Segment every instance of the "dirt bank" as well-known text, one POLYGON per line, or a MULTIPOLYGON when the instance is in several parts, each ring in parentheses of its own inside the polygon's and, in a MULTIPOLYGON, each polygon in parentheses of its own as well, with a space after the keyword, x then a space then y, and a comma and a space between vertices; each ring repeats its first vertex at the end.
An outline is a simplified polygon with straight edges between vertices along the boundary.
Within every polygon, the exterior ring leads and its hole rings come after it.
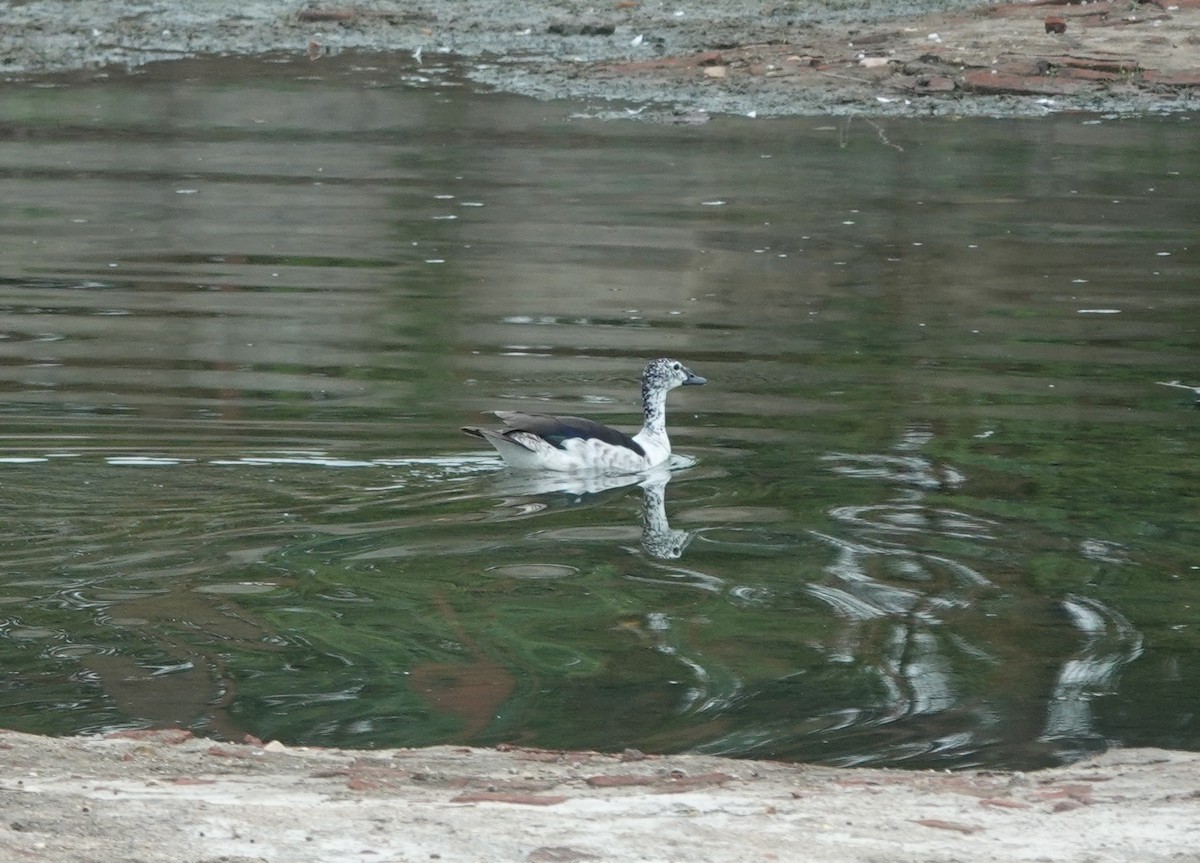
POLYGON ((35 0, 6 4, 0 23, 0 74, 17 77, 114 65, 132 67, 151 61, 200 54, 289 52, 319 60, 328 53, 351 50, 404 52, 427 64, 448 53, 463 59, 473 79, 501 89, 538 96, 623 100, 643 117, 697 122, 716 112, 769 116, 824 113, 1026 115, 1062 110, 1137 112, 1191 109, 1200 101, 1200 0, 1066 2, 1062 0, 984 6, 964 0, 808 2, 794 0, 748 4, 739 0, 609 0, 603 3, 454 0, 287 3, 198 0, 192 3, 35 0))
POLYGON ((691 861, 803 860, 807 863, 874 861, 1123 861, 1187 863, 1200 860, 1200 755, 1156 750, 1116 751, 1074 766, 1031 774, 852 770, 693 756, 652 757, 518 749, 507 751, 459 748, 357 752, 216 743, 169 731, 136 733, 131 737, 53 739, 0 731, 0 859, 69 863, 121 861, 326 863, 337 860, 420 861, 691 861))

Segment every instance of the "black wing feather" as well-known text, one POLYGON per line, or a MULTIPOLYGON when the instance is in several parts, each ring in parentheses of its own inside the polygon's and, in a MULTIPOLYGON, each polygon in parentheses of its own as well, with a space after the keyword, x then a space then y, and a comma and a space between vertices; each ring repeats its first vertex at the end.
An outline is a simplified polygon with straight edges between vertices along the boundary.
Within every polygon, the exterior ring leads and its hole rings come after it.
POLYGON ((566 441, 572 439, 596 439, 612 445, 625 447, 644 457, 645 450, 628 434, 589 419, 572 416, 560 416, 503 411, 495 411, 495 415, 505 424, 504 434, 516 431, 527 432, 542 438, 557 448, 563 449, 566 441))

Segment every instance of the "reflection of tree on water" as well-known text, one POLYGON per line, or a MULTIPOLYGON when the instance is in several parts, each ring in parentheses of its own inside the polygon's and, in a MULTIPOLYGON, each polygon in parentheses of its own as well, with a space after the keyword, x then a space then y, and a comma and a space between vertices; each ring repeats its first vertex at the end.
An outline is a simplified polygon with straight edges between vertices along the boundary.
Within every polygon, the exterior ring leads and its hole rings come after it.
MULTIPOLYGON (((822 459, 832 472, 856 485, 865 480, 895 490, 885 499, 831 507, 831 527, 806 532, 816 545, 789 531, 766 532, 760 522, 767 510, 750 506, 739 514, 753 525, 681 530, 670 526, 666 497, 671 471, 626 478, 514 478, 508 511, 548 505, 536 496, 548 493, 593 494, 636 482, 642 493, 640 537, 631 524, 554 530, 537 534, 553 542, 587 540, 617 544, 637 538, 640 562, 624 572, 624 582, 670 589, 669 594, 646 594, 638 619, 620 627, 680 669, 675 713, 693 723, 712 723, 704 749, 728 753, 828 757, 848 763, 934 759, 955 764, 996 758, 974 754, 999 747, 1011 750, 1003 759, 1032 764, 1066 758, 1101 743, 1090 705, 1095 697, 1113 691, 1120 669, 1140 653, 1140 637, 1119 614, 1095 600, 1071 595, 1056 603, 1042 598, 1001 562, 1012 554, 1014 530, 948 501, 967 481, 963 473, 920 452, 932 435, 913 428, 890 453, 830 453, 822 459), (820 640, 805 641, 790 634, 771 647, 752 648, 787 616, 787 581, 754 583, 754 567, 724 568, 709 553, 757 554, 768 573, 793 560, 792 572, 812 572, 805 563, 819 561, 820 571, 790 583, 833 614, 832 627, 813 617, 801 622, 820 640), (714 627, 744 626, 743 634, 731 642, 693 610, 708 604, 680 599, 679 587, 735 605, 739 612, 727 614, 708 605, 721 619, 714 627), (763 670, 791 664, 793 671, 773 679, 763 670), (704 547, 696 560, 685 563, 698 539, 704 547), (746 584, 730 581, 735 570, 746 584)), ((737 507, 705 509, 704 522, 738 520, 737 507)))
POLYGON ((1123 616, 1094 599, 1071 595, 1062 600, 1062 608, 1085 639, 1080 651, 1062 664, 1055 682, 1042 739, 1048 741, 1061 741, 1066 745, 1096 736, 1090 703, 1094 697, 1115 693, 1118 676, 1123 666, 1138 657, 1142 650, 1142 637, 1123 616))
POLYGON ((836 507, 829 514, 846 528, 845 535, 815 534, 837 553, 821 581, 807 585, 808 593, 830 607, 846 623, 828 653, 836 661, 871 666, 885 690, 881 700, 859 718, 859 726, 893 727, 895 739, 873 757, 897 758, 951 750, 967 753, 982 746, 1036 737, 1067 757, 1099 740, 1088 702, 1096 695, 1112 692, 1121 667, 1140 654, 1140 637, 1122 616, 1095 600, 1070 595, 1058 606, 1086 639, 1077 653, 1061 661, 1055 680, 1021 680, 1005 691, 978 691, 980 681, 989 689, 1008 675, 1005 666, 1027 664, 1022 640, 1045 641, 1032 627, 1037 622, 1008 614, 1031 599, 1011 601, 1021 585, 1006 584, 1003 589, 977 569, 931 546, 963 545, 972 549, 994 541, 1002 526, 958 510, 930 505, 925 498, 931 493, 951 491, 965 481, 960 472, 915 454, 931 435, 910 429, 894 453, 857 455, 836 452, 823 457, 833 471, 849 478, 882 481, 900 487, 899 496, 882 504, 836 507), (1012 714, 1028 716, 1032 708, 1043 713, 1041 735, 1029 733, 1012 714), (1011 702, 1012 715, 1002 715, 1004 702, 1011 702), (999 616, 999 627, 983 618, 999 616))

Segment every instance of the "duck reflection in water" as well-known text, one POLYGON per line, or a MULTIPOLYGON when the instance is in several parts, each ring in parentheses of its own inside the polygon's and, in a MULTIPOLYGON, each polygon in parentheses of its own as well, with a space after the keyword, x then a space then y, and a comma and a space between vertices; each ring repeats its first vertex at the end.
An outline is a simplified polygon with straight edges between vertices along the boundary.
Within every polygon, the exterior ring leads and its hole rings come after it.
MULTIPOLYGON (((505 495, 504 504, 506 508, 532 513, 546 508, 548 504, 535 498, 560 494, 575 498, 576 503, 581 502, 585 496, 596 495, 635 485, 639 486, 642 492, 640 545, 650 557, 662 560, 678 560, 697 532, 671 528, 666 509, 666 488, 675 471, 690 466, 690 461, 676 457, 670 462, 637 474, 623 475, 560 474, 544 473, 505 474, 497 483, 497 490, 505 495)), ((633 532, 619 527, 603 531, 613 539, 632 538, 633 532)), ((571 532, 557 531, 554 536, 562 539, 577 538, 571 532)), ((590 528, 589 533, 595 537, 600 531, 590 528)))
POLYGON ((672 529, 668 522, 665 503, 666 495, 666 486, 671 477, 670 470, 659 469, 640 483, 643 495, 642 506, 642 546, 651 557, 664 560, 675 560, 681 558, 696 532, 679 529, 672 529))

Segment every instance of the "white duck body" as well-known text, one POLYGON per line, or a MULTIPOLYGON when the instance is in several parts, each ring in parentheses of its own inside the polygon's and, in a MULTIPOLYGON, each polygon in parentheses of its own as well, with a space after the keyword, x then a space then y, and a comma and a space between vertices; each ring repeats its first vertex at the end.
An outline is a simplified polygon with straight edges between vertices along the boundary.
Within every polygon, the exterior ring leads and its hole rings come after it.
POLYGON ((522 470, 616 474, 638 473, 666 462, 672 453, 666 430, 666 399, 669 391, 681 385, 697 385, 707 382, 678 361, 664 358, 651 361, 642 373, 643 427, 633 437, 597 422, 578 417, 499 411, 493 412, 505 425, 499 429, 465 427, 464 431, 488 441, 511 468, 522 470))

